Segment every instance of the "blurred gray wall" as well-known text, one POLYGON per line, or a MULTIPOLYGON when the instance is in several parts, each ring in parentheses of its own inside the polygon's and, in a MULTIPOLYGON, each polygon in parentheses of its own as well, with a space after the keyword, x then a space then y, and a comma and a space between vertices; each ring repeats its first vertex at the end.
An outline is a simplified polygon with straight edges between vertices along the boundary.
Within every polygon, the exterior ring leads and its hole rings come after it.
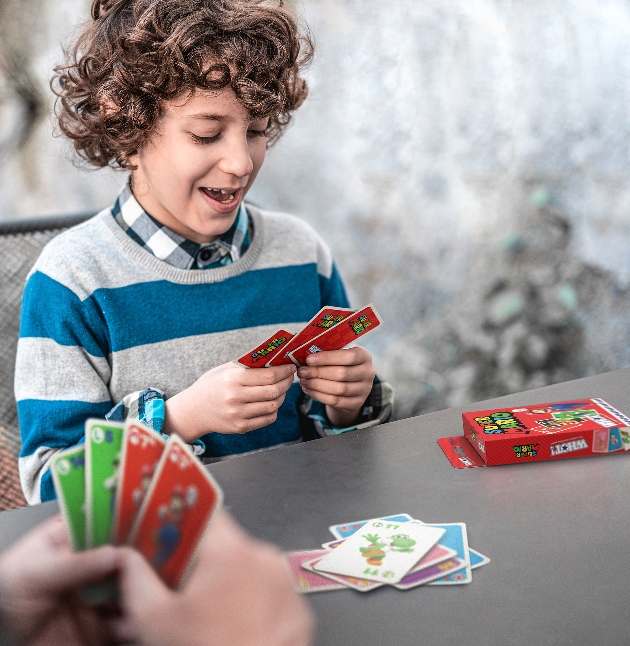
MULTIPOLYGON (((293 3, 309 24, 317 46, 315 60, 308 73, 311 94, 282 141, 272 150, 250 196, 258 205, 300 214, 330 242, 355 306, 373 301, 387 324, 367 340, 381 374, 396 385, 398 417, 630 365, 630 3, 626 0, 307 0, 293 3)), ((59 44, 88 12, 86 0, 0 0, 0 219, 95 210, 111 203, 124 176, 110 171, 82 172, 73 167, 68 146, 53 136, 47 80, 61 53, 59 44)))

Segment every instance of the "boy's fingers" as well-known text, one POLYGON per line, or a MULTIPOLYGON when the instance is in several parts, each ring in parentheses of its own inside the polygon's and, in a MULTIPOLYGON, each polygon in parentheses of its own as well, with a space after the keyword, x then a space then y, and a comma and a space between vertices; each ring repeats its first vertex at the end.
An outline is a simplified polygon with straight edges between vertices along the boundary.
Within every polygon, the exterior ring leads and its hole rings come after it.
POLYGON ((282 394, 281 396, 273 400, 256 402, 246 404, 241 407, 240 413, 243 419, 252 419, 258 417, 266 417, 264 416, 275 414, 285 400, 285 394, 282 394))
POLYGON ((322 379, 309 379, 301 382, 303 389, 322 394, 333 395, 345 397, 355 397, 364 393, 365 389, 363 382, 359 381, 349 381, 345 382, 333 381, 322 379))
POLYGON ((368 351, 361 347, 355 347, 339 350, 318 352, 307 357, 306 362, 308 366, 341 365, 347 366, 360 364, 370 360, 370 355, 368 351))
POLYGON ((336 365, 324 366, 311 366, 299 368, 297 373, 300 380, 309 379, 323 379, 338 382, 361 382, 368 379, 368 372, 365 365, 360 365, 344 366, 336 365))
POLYGON ((248 386, 242 391, 243 402, 247 403, 254 402, 263 402, 277 399, 285 394, 289 389, 293 382, 293 375, 290 375, 289 377, 281 381, 271 385, 257 386, 248 386))
POLYGON ((284 365, 267 368, 261 368, 245 369, 240 377, 242 385, 253 386, 257 386, 272 385, 289 378, 293 376, 297 369, 295 365, 284 365))

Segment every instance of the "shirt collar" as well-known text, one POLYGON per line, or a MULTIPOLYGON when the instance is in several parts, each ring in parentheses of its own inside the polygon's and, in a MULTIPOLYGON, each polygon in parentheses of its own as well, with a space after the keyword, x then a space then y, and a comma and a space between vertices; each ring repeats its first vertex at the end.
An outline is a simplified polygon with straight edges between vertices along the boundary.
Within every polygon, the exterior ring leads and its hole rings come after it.
POLYGON ((136 242, 159 259, 175 267, 183 269, 205 269, 228 265, 238 260, 250 246, 252 235, 252 222, 243 203, 239 208, 235 221, 228 231, 211 243, 202 244, 186 239, 159 222, 145 211, 136 199, 128 183, 122 188, 112 209, 112 215, 121 228, 136 242))

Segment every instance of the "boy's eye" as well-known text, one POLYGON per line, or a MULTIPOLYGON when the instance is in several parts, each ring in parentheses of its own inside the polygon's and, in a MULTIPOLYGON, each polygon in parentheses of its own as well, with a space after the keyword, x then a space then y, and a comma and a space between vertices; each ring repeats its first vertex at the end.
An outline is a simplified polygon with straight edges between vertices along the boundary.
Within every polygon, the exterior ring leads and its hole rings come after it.
POLYGON ((218 140, 219 136, 218 134, 213 136, 200 136, 193 134, 195 133, 190 133, 192 139, 195 143, 203 145, 212 143, 218 140))

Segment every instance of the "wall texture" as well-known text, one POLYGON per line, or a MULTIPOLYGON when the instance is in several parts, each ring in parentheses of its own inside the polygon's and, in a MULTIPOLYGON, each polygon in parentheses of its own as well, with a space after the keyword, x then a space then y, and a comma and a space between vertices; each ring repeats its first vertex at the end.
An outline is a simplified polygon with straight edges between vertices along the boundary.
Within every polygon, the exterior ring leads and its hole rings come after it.
MULTIPOLYGON (((304 16, 317 42, 317 56, 308 74, 312 93, 283 140, 272 150, 250 197, 261 206, 295 212, 310 222, 329 240, 356 306, 373 301, 387 324, 367 340, 380 372, 395 384, 399 417, 630 365, 630 4, 625 0, 306 0, 292 3, 304 16)), ((59 43, 88 11, 86 0, 0 0, 0 30, 3 65, 0 75, 0 219, 96 209, 111 201, 123 176, 110 172, 79 172, 70 164, 67 146, 51 136, 46 80, 60 53, 59 43)))

